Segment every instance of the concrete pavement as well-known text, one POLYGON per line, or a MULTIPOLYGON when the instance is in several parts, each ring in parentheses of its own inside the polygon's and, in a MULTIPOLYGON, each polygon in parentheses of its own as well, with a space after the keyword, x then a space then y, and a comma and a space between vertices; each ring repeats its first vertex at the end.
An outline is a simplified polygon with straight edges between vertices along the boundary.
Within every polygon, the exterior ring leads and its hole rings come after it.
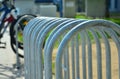
POLYGON ((1 40, 7 43, 6 48, 7 49, 4 49, 0 48, 0 79, 24 79, 24 70, 23 65, 24 61, 25 60, 21 59, 22 68, 19 70, 16 69, 16 67, 15 69, 13 65, 16 63, 16 57, 10 46, 10 41, 9 32, 7 31, 4 35, 4 36, 1 40))

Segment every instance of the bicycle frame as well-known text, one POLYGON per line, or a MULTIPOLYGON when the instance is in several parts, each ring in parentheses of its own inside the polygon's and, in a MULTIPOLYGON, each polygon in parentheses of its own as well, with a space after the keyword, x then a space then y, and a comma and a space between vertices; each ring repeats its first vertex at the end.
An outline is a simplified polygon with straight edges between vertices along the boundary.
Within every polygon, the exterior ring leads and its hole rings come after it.
POLYGON ((0 37, 1 39, 6 30, 9 25, 10 24, 16 19, 18 18, 16 16, 18 15, 15 13, 10 13, 14 11, 13 10, 15 11, 15 7, 11 4, 11 7, 8 6, 6 2, 2 2, 3 7, 1 9, 0 7, 0 12, 3 12, 1 17, 0 30, 0 37), (16 14, 16 15, 15 16, 15 14, 16 14), (8 16, 10 17, 7 17, 8 16))

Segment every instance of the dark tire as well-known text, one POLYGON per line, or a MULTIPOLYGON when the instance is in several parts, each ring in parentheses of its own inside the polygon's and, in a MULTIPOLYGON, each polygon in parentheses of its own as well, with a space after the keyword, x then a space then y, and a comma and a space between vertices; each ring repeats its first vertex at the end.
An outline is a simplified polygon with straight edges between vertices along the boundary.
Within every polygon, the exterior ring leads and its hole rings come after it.
MULTIPOLYGON (((20 18, 26 15, 28 15, 28 17, 24 18, 21 20, 20 21, 17 25, 18 25, 18 32, 20 32, 21 36, 24 29, 24 27, 27 25, 25 24, 29 22, 27 21, 29 21, 33 18, 36 17, 35 15, 27 14, 24 15, 22 15, 18 17, 18 19, 13 22, 10 27, 10 43, 11 47, 15 54, 16 54, 16 41, 18 42, 18 49, 23 50, 23 41, 16 40, 16 34, 15 27, 16 23, 18 22, 20 18), (26 23, 24 24, 25 21, 26 23), (30 16, 31 18, 29 18, 30 16), (32 16, 33 17, 31 17, 31 16, 32 16)), ((24 58, 24 54, 21 54, 19 51, 18 53, 19 57, 24 58)))

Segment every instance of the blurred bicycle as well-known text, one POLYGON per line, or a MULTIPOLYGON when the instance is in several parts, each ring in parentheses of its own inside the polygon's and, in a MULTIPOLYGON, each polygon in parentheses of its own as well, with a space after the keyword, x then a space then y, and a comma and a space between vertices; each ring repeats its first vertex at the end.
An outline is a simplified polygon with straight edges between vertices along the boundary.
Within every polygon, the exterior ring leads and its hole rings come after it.
MULTIPOLYGON (((9 26, 10 30, 9 28, 10 36, 10 41, 11 47, 15 54, 16 52, 16 40, 18 43, 18 48, 22 50, 23 50, 22 33, 25 26, 27 25, 28 21, 29 21, 33 18, 37 16, 31 14, 19 15, 18 14, 15 5, 14 7, 15 0, 0 0, 1 5, 0 10, 1 15, 0 20, 0 44, 3 44, 3 46, 0 46, 0 48, 4 48, 6 47, 6 43, 5 42, 1 42, 1 40, 3 36, 6 31, 6 30, 9 26), (18 30, 17 28, 18 32, 18 37, 17 35, 18 39, 17 41, 16 39, 16 34, 15 36, 16 31, 15 29, 15 25, 20 18, 24 16, 26 16, 26 15, 28 16, 24 18, 17 24, 18 26, 18 30)), ((19 53, 18 54, 19 57, 23 57, 23 54, 19 53)))

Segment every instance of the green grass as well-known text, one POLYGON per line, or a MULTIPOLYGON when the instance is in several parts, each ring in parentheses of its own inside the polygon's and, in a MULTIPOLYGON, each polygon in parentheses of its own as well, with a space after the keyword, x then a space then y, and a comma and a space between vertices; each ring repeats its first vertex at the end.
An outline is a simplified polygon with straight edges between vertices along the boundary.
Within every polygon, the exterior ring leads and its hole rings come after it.
POLYGON ((74 18, 79 19, 94 19, 92 17, 88 17, 84 15, 78 15, 74 18))
MULTIPOLYGON (((111 21, 119 25, 120 25, 120 18, 110 18, 112 17, 108 18, 98 18, 88 17, 83 14, 78 14, 78 16, 77 14, 75 18, 78 19, 102 19, 106 20, 111 21)), ((106 33, 107 37, 110 38, 112 37, 108 36, 110 35, 106 33)), ((90 33, 90 37, 93 38, 91 34, 90 33)), ((98 33, 99 39, 100 37, 98 33)), ((120 36, 120 34, 117 35, 120 36)))
POLYGON ((77 14, 75 18, 78 19, 103 19, 111 21, 120 25, 120 18, 98 18, 88 17, 82 14, 82 15, 79 14, 78 16, 77 14))
POLYGON ((104 19, 109 20, 116 23, 120 25, 120 18, 106 18, 104 19))

